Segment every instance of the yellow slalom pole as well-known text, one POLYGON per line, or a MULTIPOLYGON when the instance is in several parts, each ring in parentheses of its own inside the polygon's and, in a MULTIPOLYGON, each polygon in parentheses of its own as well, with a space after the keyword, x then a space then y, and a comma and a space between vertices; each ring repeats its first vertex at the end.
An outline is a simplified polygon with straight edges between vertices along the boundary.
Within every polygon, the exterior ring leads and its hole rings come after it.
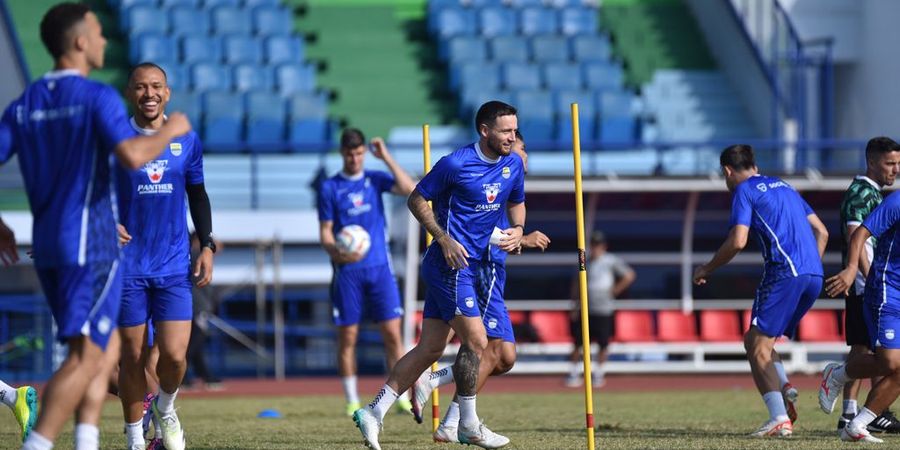
POLYGON ((578 107, 578 103, 572 103, 571 108, 573 141, 574 177, 576 201, 577 235, 580 303, 581 309, 581 328, 583 347, 585 402, 587 438, 587 448, 591 450, 595 449, 594 436, 594 425, 591 374, 590 337, 588 322, 588 304, 586 266, 584 213, 583 204, 581 157, 578 107))
MULTIPOLYGON (((423 136, 423 154, 424 174, 429 173, 431 166, 431 152, 430 145, 429 124, 424 124, 422 128, 423 136)), ((432 432, 435 432, 439 426, 440 422, 439 389, 435 388, 432 392, 432 432)), ((426 230, 426 247, 432 243, 432 236, 426 230)), ((438 371, 438 365, 435 361, 431 366, 432 373, 438 371)))

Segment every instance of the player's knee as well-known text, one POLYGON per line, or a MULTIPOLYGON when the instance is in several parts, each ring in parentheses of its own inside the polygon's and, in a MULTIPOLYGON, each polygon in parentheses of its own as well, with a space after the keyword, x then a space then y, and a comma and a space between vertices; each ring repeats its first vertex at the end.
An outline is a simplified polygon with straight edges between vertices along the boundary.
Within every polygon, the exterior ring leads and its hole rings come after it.
POLYGON ((472 351, 479 355, 479 357, 483 354, 487 347, 488 343, 488 339, 484 336, 471 336, 466 343, 466 344, 472 351))

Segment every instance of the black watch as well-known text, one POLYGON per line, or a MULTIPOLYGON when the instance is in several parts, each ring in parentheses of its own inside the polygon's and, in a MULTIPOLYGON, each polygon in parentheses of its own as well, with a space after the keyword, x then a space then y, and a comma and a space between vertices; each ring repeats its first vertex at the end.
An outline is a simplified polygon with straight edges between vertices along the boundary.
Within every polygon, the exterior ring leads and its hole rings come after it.
POLYGON ((210 240, 202 245, 202 248, 209 248, 215 254, 217 250, 217 247, 214 241, 210 240))

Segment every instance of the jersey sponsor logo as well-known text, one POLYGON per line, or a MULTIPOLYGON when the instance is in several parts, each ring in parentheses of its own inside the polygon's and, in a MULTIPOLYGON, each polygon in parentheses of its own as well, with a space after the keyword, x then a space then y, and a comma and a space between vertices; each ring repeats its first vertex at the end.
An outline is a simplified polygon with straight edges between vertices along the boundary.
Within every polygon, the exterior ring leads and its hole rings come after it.
POLYGON ((760 183, 756 185, 756 188, 762 192, 767 192, 767 187, 765 183, 760 183))
POLYGON ((33 110, 29 116, 29 119, 34 122, 39 122, 49 120, 65 119, 81 115, 84 109, 84 105, 73 105, 57 108, 44 110, 40 109, 33 110))
POLYGON ((181 155, 183 151, 182 145, 180 143, 172 142, 174 143, 170 143, 169 148, 172 155, 176 157, 181 155))
POLYGON ((151 184, 142 184, 138 185, 138 195, 151 194, 171 194, 174 189, 173 183, 160 183, 162 179, 168 164, 168 160, 156 160, 146 163, 142 169, 147 175, 151 184))
POLYGON ((511 171, 509 167, 503 167, 501 175, 504 179, 508 179, 511 175, 511 171))
POLYGON ((348 210, 348 214, 352 216, 356 216, 368 212, 372 209, 372 205, 365 202, 365 191, 360 191, 358 192, 352 192, 347 194, 347 198, 349 199, 353 206, 348 210))

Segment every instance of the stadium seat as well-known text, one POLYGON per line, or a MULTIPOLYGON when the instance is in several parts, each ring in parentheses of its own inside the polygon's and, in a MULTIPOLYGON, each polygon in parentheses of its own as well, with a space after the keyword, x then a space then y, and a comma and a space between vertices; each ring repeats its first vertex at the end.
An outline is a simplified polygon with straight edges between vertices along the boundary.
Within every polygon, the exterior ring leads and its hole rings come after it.
POLYGON ((695 316, 691 313, 684 313, 681 311, 663 310, 658 312, 657 319, 657 337, 660 341, 667 342, 692 342, 698 340, 695 316))
POLYGON ((744 310, 741 315, 742 319, 742 328, 743 332, 744 332, 748 331, 751 325, 752 314, 752 310, 744 310))
POLYGON ((621 310, 615 312, 615 333, 614 340, 618 342, 653 342, 656 340, 653 328, 653 315, 651 311, 643 311, 621 310))
POLYGON ((213 33, 222 36, 229 34, 234 34, 249 35, 252 31, 251 15, 244 10, 240 8, 229 6, 218 6, 212 10, 212 25, 213 33))
POLYGON ((833 310, 809 310, 801 320, 798 327, 797 337, 804 342, 825 342, 842 341, 837 320, 838 317, 833 310))
POLYGON ((442 38, 448 38, 459 35, 472 35, 476 34, 476 19, 474 11, 465 9, 446 9, 438 11, 434 24, 433 32, 442 38))
POLYGON ((294 36, 272 36, 265 39, 264 44, 266 62, 271 65, 275 65, 287 63, 301 63, 304 59, 304 46, 302 41, 298 38, 294 36))
POLYGON ((288 36, 292 33, 293 27, 292 17, 291 13, 287 10, 277 6, 258 6, 253 11, 253 27, 256 35, 263 36, 270 36, 277 35, 288 36))
POLYGON ((184 36, 181 40, 181 62, 189 64, 204 62, 210 62, 217 63, 221 61, 222 57, 222 43, 220 38, 204 36, 184 36))
POLYGON ((234 67, 233 73, 235 90, 239 92, 262 91, 272 91, 274 88, 274 76, 272 67, 252 64, 244 64, 234 67))
POLYGON ((202 0, 204 7, 208 9, 213 8, 219 6, 229 6, 236 7, 240 5, 240 0, 202 0))
POLYGON ((169 8, 179 6, 187 6, 193 8, 199 6, 201 0, 160 0, 160 5, 164 8, 169 8))
POLYGON ((175 62, 178 57, 177 45, 173 39, 167 36, 152 34, 143 34, 130 40, 129 59, 133 65, 143 62, 151 61, 158 64, 175 62))
POLYGON ((471 116, 479 106, 488 101, 495 100, 501 101, 512 104, 512 94, 508 91, 492 89, 476 84, 477 85, 462 85, 460 88, 460 116, 471 116))
POLYGON ((538 7, 529 7, 522 10, 519 17, 520 29, 521 34, 528 36, 537 35, 551 35, 557 33, 559 29, 559 24, 558 17, 555 11, 551 9, 538 7))
POLYGON ((223 50, 225 63, 234 65, 243 63, 258 64, 262 61, 262 53, 261 42, 257 39, 248 36, 232 35, 224 38, 223 43, 223 50))
POLYGON ((204 36, 209 34, 210 28, 209 16, 202 10, 187 6, 176 6, 169 9, 170 25, 170 30, 172 34, 177 36, 192 35, 197 35, 204 36))
POLYGON ((620 66, 615 64, 603 62, 590 62, 582 65, 584 82, 587 89, 602 90, 617 90, 621 89, 624 83, 624 72, 620 66))
POLYGON ((251 147, 252 151, 264 151, 275 150, 280 151, 284 138, 285 132, 286 104, 285 99, 275 93, 261 92, 251 92, 246 95, 247 116, 245 138, 246 144, 251 147))
POLYGON ((604 37, 596 35, 578 35, 571 38, 570 43, 572 54, 574 60, 582 63, 595 62, 610 62, 612 52, 611 45, 608 40, 604 37))
POLYGON ((561 32, 565 35, 573 36, 580 35, 591 35, 596 33, 598 29, 598 19, 597 10, 593 8, 581 7, 569 7, 560 11, 560 26, 561 32))
POLYGON ((523 63, 506 63, 501 68, 504 86, 509 90, 521 91, 524 90, 536 90, 541 88, 541 78, 539 68, 535 65, 523 63))
POLYGON ((479 12, 480 34, 486 37, 490 37, 512 35, 516 34, 516 29, 517 17, 516 10, 504 7, 483 8, 479 12))
POLYGON ((542 0, 510 0, 509 2, 510 6, 515 8, 536 7, 543 7, 545 2, 542 0))
POLYGON ((637 120, 633 117, 603 117, 602 112, 597 136, 597 140, 605 144, 617 143, 618 144, 635 142, 638 136, 638 127, 637 120))
POLYGON ((206 93, 203 97, 204 112, 203 125, 203 137, 204 145, 224 151, 234 151, 241 143, 242 121, 244 114, 244 104, 240 95, 222 91, 214 91, 206 93))
POLYGON ((143 6, 156 6, 158 0, 117 0, 118 4, 110 3, 110 6, 114 6, 118 7, 120 12, 126 10, 131 7, 140 5, 143 6))
POLYGON ((549 35, 534 36, 531 40, 531 50, 532 57, 535 62, 565 62, 569 61, 569 45, 567 39, 561 36, 549 35))
POLYGON ((553 120, 553 95, 550 91, 527 90, 514 93, 513 102, 519 111, 518 116, 518 125, 531 144, 540 146, 553 140, 555 131, 553 120))
POLYGON ((548 63, 543 66, 543 77, 546 88, 553 91, 566 90, 575 90, 582 89, 581 68, 578 64, 570 63, 548 63))
POLYGON ((192 123, 196 124, 200 124, 201 113, 202 109, 200 98, 197 94, 189 91, 173 89, 168 103, 166 109, 167 112, 182 112, 188 116, 192 123))
POLYGON ((290 98, 290 122, 288 134, 288 140, 294 151, 321 151, 319 147, 328 142, 330 137, 330 123, 327 116, 327 101, 322 96, 313 94, 296 94, 290 98))
POLYGON ((546 343, 570 343, 573 341, 570 331, 570 324, 569 313, 565 311, 532 311, 530 315, 530 322, 537 332, 541 342, 546 343))
POLYGON ((487 59, 487 51, 485 42, 482 38, 473 36, 457 36, 448 40, 443 47, 444 51, 438 53, 444 62, 448 62, 450 66, 463 62, 472 62, 483 61, 487 59))
POLYGON ((214 90, 227 91, 232 89, 232 75, 228 67, 212 63, 199 63, 194 65, 191 69, 192 86, 194 90, 201 91, 212 91, 214 90))
POLYGON ((449 83, 451 90, 455 92, 460 90, 461 86, 479 84, 491 89, 499 89, 500 83, 500 66, 496 64, 479 62, 477 63, 462 63, 451 68, 449 83))
POLYGON ((160 63, 159 65, 165 72, 167 80, 167 85, 173 90, 187 90, 190 85, 190 74, 188 68, 183 65, 175 63, 160 63))
POLYGON ((569 149, 573 141, 571 125, 571 103, 579 103, 579 124, 580 142, 591 145, 596 139, 597 121, 597 111, 594 101, 593 91, 573 90, 557 90, 554 108, 556 113, 557 147, 561 149, 569 149))
POLYGON ((282 0, 244 0, 243 2, 245 7, 253 8, 259 6, 279 6, 282 4, 282 0))
POLYGON ((277 67, 275 72, 276 82, 276 87, 281 94, 287 96, 297 93, 307 93, 312 92, 315 88, 315 69, 312 65, 296 64, 285 64, 277 67))
POLYGON ((742 335, 739 316, 735 310, 700 310, 700 340, 707 342, 739 342, 743 340, 742 335))
POLYGON ((513 325, 519 325, 524 324, 527 320, 527 311, 517 311, 509 310, 508 313, 510 321, 513 325))
POLYGON ((499 36, 489 40, 490 56, 495 62, 528 62, 530 58, 530 54, 527 41, 517 36, 499 36))
POLYGON ((153 33, 161 35, 167 34, 169 29, 169 20, 167 14, 162 10, 156 7, 147 5, 137 5, 127 9, 126 16, 126 20, 122 21, 122 31, 132 37, 140 35, 144 33, 153 33))

